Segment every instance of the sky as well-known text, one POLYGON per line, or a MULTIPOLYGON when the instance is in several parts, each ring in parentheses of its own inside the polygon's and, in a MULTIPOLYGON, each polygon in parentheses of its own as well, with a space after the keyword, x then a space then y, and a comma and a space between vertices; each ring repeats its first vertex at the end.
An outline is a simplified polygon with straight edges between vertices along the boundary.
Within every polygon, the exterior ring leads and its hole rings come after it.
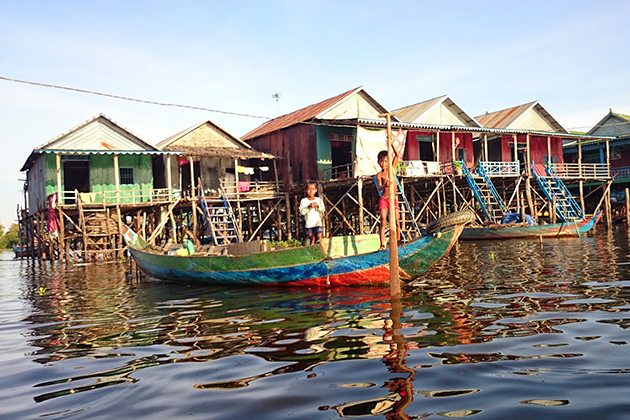
POLYGON ((102 113, 147 142, 156 143, 188 127, 208 119, 240 137, 267 119, 230 115, 234 113, 270 118, 291 112, 361 86, 386 109, 392 110, 447 94, 472 117, 537 100, 567 129, 587 131, 610 111, 630 114, 630 54, 626 54, 630 33, 630 1, 543 0, 513 1, 378 1, 366 0, 274 1, 204 0, 64 1, 0 0, 0 77, 81 89, 150 101, 200 107, 223 112, 214 112, 148 104, 0 80, 0 222, 6 227, 15 222, 17 206, 24 205, 22 165, 35 147, 102 113), (278 102, 271 96, 279 93, 278 102))

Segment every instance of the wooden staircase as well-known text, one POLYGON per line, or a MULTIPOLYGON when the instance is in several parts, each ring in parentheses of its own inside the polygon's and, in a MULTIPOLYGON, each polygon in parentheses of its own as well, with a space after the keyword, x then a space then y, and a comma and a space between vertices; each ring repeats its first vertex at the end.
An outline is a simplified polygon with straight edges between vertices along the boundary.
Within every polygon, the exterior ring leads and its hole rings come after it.
POLYGON ((213 245, 221 246, 237 242, 242 242, 242 238, 235 221, 234 214, 228 200, 226 199, 222 189, 221 190, 222 194, 220 199, 207 199, 201 189, 200 203, 204 219, 204 228, 209 231, 213 245))

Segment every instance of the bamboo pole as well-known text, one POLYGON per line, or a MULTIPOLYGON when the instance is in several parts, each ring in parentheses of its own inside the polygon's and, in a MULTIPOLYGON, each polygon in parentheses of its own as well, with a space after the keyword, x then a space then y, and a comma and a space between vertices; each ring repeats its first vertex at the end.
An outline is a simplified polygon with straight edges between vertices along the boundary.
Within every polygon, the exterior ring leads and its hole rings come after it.
MULTIPOLYGON (((395 182, 393 163, 392 134, 391 131, 391 113, 384 114, 387 124, 387 142, 389 197, 390 208, 389 213, 389 257, 390 279, 390 295, 394 297, 400 296, 401 292, 398 261, 398 253, 397 232, 395 199, 397 186, 395 182)), ((383 223, 386 221, 380 221, 383 223)))
POLYGON ((364 215, 363 192, 363 181, 362 177, 359 177, 357 186, 358 192, 358 206, 359 228, 359 234, 362 235, 364 234, 364 215))
POLYGON ((290 195, 287 191, 285 195, 286 218, 287 218, 286 222, 287 230, 286 228, 287 236, 287 240, 291 240, 292 238, 291 223, 292 223, 291 210, 290 195))

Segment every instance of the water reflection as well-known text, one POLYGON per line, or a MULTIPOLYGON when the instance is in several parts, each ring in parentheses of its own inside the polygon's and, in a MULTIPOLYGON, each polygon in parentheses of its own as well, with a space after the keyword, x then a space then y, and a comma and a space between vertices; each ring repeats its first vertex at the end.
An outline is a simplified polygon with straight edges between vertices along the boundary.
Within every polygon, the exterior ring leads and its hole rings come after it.
MULTIPOLYGON (((628 342, 630 265, 617 264, 630 261, 630 235, 616 232, 587 238, 533 241, 463 243, 425 276, 406 286, 402 302, 391 302, 385 288, 322 289, 241 289, 189 287, 147 280, 139 283, 125 275, 125 264, 118 263, 89 266, 54 266, 37 263, 21 263, 19 276, 24 279, 22 295, 33 309, 23 322, 29 326, 29 344, 35 347, 30 359, 48 369, 33 385, 37 404, 66 399, 77 402, 77 395, 97 395, 103 389, 126 389, 128 394, 148 383, 173 380, 185 384, 178 395, 185 400, 208 394, 230 413, 243 415, 257 408, 261 398, 271 401, 268 393, 258 395, 262 387, 283 395, 292 380, 292 399, 259 414, 259 418, 272 417, 285 407, 300 406, 306 418, 348 417, 373 415, 388 418, 418 418, 434 414, 449 417, 464 417, 499 409, 501 400, 517 398, 509 410, 559 409, 576 403, 580 394, 569 380, 559 386, 572 392, 547 395, 528 381, 544 380, 551 384, 563 375, 605 375, 626 373, 624 350, 628 342), (514 396, 504 394, 515 389, 514 396)), ((494 418, 505 412, 491 411, 494 418)))

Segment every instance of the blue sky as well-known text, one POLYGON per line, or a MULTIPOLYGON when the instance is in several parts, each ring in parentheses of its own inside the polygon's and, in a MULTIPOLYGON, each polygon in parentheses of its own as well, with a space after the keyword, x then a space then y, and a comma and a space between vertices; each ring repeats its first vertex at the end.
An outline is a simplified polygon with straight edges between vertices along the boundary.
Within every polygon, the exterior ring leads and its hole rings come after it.
MULTIPOLYGON (((629 38, 630 2, 622 1, 296 1, 58 1, 0 0, 0 76, 84 89, 147 100, 183 104, 233 112, 273 117, 278 116, 273 93, 280 92, 280 114, 285 114, 362 85, 382 105, 392 110, 448 93, 470 115, 474 116, 537 100, 567 129, 587 129, 605 116, 609 109, 630 115, 630 55, 626 53, 629 38)), ((0 80, 0 187, 4 195, 0 203, 0 220, 6 227, 15 220, 17 203, 23 203, 20 169, 32 149, 101 112, 151 144, 208 118, 239 137, 265 120, 200 111, 135 103, 92 95, 21 84, 0 80)))

